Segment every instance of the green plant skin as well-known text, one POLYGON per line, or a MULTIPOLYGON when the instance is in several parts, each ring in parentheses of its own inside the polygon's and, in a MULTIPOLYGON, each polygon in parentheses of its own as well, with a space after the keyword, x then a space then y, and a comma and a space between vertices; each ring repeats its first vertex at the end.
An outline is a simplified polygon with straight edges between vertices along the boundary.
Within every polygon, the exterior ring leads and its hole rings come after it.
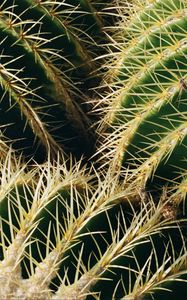
POLYGON ((160 0, 144 3, 137 0, 134 11, 128 20, 121 23, 121 27, 125 26, 120 46, 116 65, 113 71, 115 76, 111 85, 112 93, 107 96, 109 102, 108 109, 109 113, 105 116, 105 122, 109 123, 107 140, 101 148, 108 149, 109 163, 114 163, 114 169, 122 167, 132 174, 129 178, 144 189, 147 185, 153 186, 170 182, 177 184, 185 177, 186 163, 186 99, 187 95, 186 82, 186 72, 187 68, 186 59, 187 49, 186 45, 187 21, 186 14, 187 6, 185 0, 174 1, 160 0), (114 158, 110 160, 110 151, 114 158))
MULTIPOLYGON (((169 30, 181 40, 175 26, 177 21, 170 18, 171 10, 184 9, 185 2, 172 0, 172 5, 165 7, 168 1, 146 1, 149 6, 146 11, 145 4, 139 13, 136 7, 137 16, 132 21, 124 34, 126 42, 135 36, 135 40, 142 37, 138 28, 142 22, 148 26, 150 21, 160 17, 169 18, 171 23, 166 35, 155 28, 155 35, 140 45, 137 43, 131 58, 124 56, 117 69, 117 79, 114 85, 114 96, 117 89, 119 103, 112 102, 107 120, 109 120, 109 147, 116 147, 116 140, 112 140, 118 131, 117 139, 120 150, 110 162, 109 169, 99 172, 89 166, 84 168, 82 161, 66 160, 60 153, 57 161, 51 160, 48 152, 48 161, 41 165, 32 163, 28 165, 19 158, 0 140, 0 150, 3 154, 0 159, 0 298, 8 300, 19 299, 78 300, 145 300, 178 299, 179 291, 183 290, 182 300, 186 300, 186 272, 187 260, 185 223, 176 215, 175 207, 186 198, 186 187, 185 168, 183 179, 176 181, 174 186, 164 187, 162 195, 148 193, 144 188, 158 182, 156 177, 150 180, 150 174, 169 170, 168 162, 176 160, 185 145, 185 136, 183 140, 183 146, 178 143, 178 126, 184 136, 186 128, 182 118, 185 113, 185 88, 185 80, 179 82, 177 77, 183 68, 185 50, 173 55, 174 63, 170 58, 160 61, 159 50, 163 47, 167 50, 167 43, 172 40, 168 34, 169 30), (155 67, 141 76, 137 76, 137 69, 149 62, 158 53, 159 59, 155 67), (116 176, 113 168, 119 165, 129 165, 125 178, 120 177, 118 168, 116 176), (178 119, 161 119, 165 114, 170 115, 177 110, 182 124, 178 124, 178 119), (165 155, 175 135, 173 152, 164 166, 165 155), (146 141, 145 132, 154 144, 148 151, 141 144, 146 141), (150 135, 153 128, 159 128, 159 134, 150 135), (125 153, 123 135, 124 131, 127 144, 125 153), (161 158, 155 166, 153 156, 161 158), (168 88, 171 99, 165 97, 168 88), (148 121, 154 123, 152 127, 147 126, 148 121), (183 62, 179 73, 179 60, 183 62), (147 103, 150 96, 154 103, 147 103), (135 76, 138 84, 134 87, 135 76), (127 126, 133 122, 134 127, 127 126), (160 126, 156 123, 159 118, 160 126), (138 137, 143 134, 142 140, 138 137), (161 14, 163 8, 165 15, 161 14), (168 67, 163 70, 163 65, 168 67), (149 89, 149 84, 154 90, 149 89)), ((2 74, 1 80, 3 117, 10 112, 8 123, 13 122, 13 116, 23 132, 23 127, 13 111, 20 113, 20 108, 26 124, 26 118, 34 116, 35 111, 47 124, 50 119, 47 115, 42 100, 44 93, 47 106, 56 103, 54 96, 59 96, 55 81, 53 77, 52 69, 46 67, 44 58, 34 57, 24 38, 17 43, 17 32, 10 28, 3 27, 1 33, 3 42, 0 46, 11 56, 15 55, 21 59, 6 62, 7 57, 2 57, 5 70, 0 70, 2 74), (29 72, 43 84, 37 91, 38 84, 35 80, 27 81, 27 76, 29 72), (25 67, 22 72, 15 74, 21 60, 25 67), (9 73, 15 72, 11 82, 7 71, 10 63, 9 73), (9 101, 18 103, 9 109, 9 101), (28 85, 31 92, 25 94, 28 85), (6 85, 7 93, 2 93, 6 85)), ((43 131, 42 124, 35 116, 33 128, 30 121, 25 129, 29 138, 33 131, 41 140, 42 148, 59 150, 57 140, 51 138, 48 131, 43 131)), ((19 16, 26 21, 36 15, 37 21, 44 7, 37 6, 19 16)), ((95 2, 92 9, 92 2, 81 1, 79 6, 88 13, 101 5, 95 2)), ((186 164, 178 163, 171 167, 172 173, 179 167, 184 168, 186 164)), ((41 20, 47 25, 50 19, 47 13, 41 20)), ((78 67, 81 63, 81 52, 76 52, 78 67)), ((94 18, 88 14, 89 31, 94 18)), ((57 117, 55 107, 46 110, 57 117)), ((185 20, 179 20, 179 28, 186 26, 185 20)), ((70 44, 75 50, 74 38, 70 39, 70 44)), ((30 7, 31 1, 24 1, 25 7, 30 7)), ((35 24, 31 32, 38 32, 35 24)), ((76 11, 75 15, 79 21, 81 17, 76 11)), ((57 60, 60 65, 62 57, 57 56, 57 60)), ((67 93, 66 87, 59 92, 67 93)), ((74 5, 80 2, 67 1, 74 5)), ((72 83, 77 70, 72 74, 72 83)), ((45 44, 44 49, 49 49, 49 45, 45 44)), ((55 51, 59 44, 54 43, 55 51)), ((103 147, 108 148, 107 141, 103 147)), ((66 115, 66 104, 63 109, 66 115)), ((32 145, 28 145, 28 153, 32 145)))
POLYGON ((183 271, 185 265, 186 257, 184 242, 180 230, 176 226, 176 222, 171 223, 171 220, 162 220, 163 207, 152 203, 152 207, 143 203, 136 211, 127 200, 130 196, 126 190, 124 191, 117 179, 108 174, 105 179, 99 178, 99 174, 89 175, 88 170, 80 169, 80 162, 68 171, 65 165, 55 164, 47 163, 43 165, 38 165, 28 172, 25 165, 19 165, 15 160, 15 166, 10 163, 10 157, 14 162, 14 158, 9 154, 3 162, 1 158, 1 170, 3 186, 0 186, 0 201, 1 205, 0 216, 1 235, 0 288, 0 296, 8 300, 23 297, 28 300, 33 298, 44 299, 91 299, 100 294, 97 299, 117 299, 137 294, 139 297, 148 297, 167 277, 168 268, 170 270, 169 277, 170 281, 177 284, 177 279, 183 271), (106 287, 110 281, 110 287, 106 287))
POLYGON ((84 1, 69 2, 47 1, 15 0, 17 1, 3 1, 0 7, 1 12, 0 29, 1 72, 0 76, 1 88, 1 107, 0 124, 3 128, 3 134, 14 142, 14 147, 23 151, 26 156, 34 156, 39 161, 43 161, 48 150, 54 158, 58 151, 72 151, 79 156, 82 152, 89 153, 92 147, 92 140, 89 130, 89 120, 86 114, 86 109, 85 101, 89 99, 81 93, 78 83, 82 80, 82 84, 89 80, 90 74, 97 67, 93 60, 99 48, 99 41, 104 37, 102 20, 96 14, 92 5, 84 1), (81 144, 85 144, 84 151, 81 144))

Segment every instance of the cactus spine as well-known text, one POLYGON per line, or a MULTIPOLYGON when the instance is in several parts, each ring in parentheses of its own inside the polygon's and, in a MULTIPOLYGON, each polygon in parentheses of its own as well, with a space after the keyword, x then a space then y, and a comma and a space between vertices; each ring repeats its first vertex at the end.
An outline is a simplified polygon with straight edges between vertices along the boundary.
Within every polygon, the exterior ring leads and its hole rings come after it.
MULTIPOLYGON (((0 298, 4 299, 95 300, 176 300, 180 291, 184 300, 187 296, 186 282, 187 278, 186 234, 185 230, 186 170, 185 142, 186 136, 185 104, 186 94, 186 2, 182 0, 153 0, 112 1, 108 6, 96 1, 81 0, 51 1, 17 0, 10 2, 6 0, 1 4, 1 64, 0 75, 2 96, 0 105, 2 117, 2 132, 0 139, 0 298), (108 56, 113 61, 109 63, 110 70, 106 75, 106 83, 102 84, 102 100, 96 104, 96 111, 100 103, 104 117, 96 130, 102 138, 102 145, 96 154, 100 156, 96 164, 84 164, 82 160, 75 160, 73 154, 64 157, 62 141, 69 139, 68 146, 71 150, 79 145, 72 142, 76 132, 86 132, 80 134, 81 142, 88 138, 85 125, 90 122, 78 96, 83 96, 89 102, 90 93, 78 85, 80 79, 91 87, 90 80, 97 68, 96 62, 99 55, 102 59, 108 56), (108 24, 111 17, 119 20, 117 37, 113 36, 107 47, 109 51, 107 55, 102 37, 103 23, 108 24), (48 157, 42 164, 38 162, 43 155, 43 147, 48 157), (104 160, 103 166, 109 164, 108 168, 97 168, 99 160, 104 160), (24 148, 22 156, 11 148, 24 148), (9 128, 18 128, 18 136, 11 132, 9 128), (31 156, 31 161, 25 160, 25 154, 31 156), (111 16, 105 14, 109 9, 111 16), (181 202, 185 207, 179 209, 181 202), (11 124, 16 122, 16 127, 11 124)), ((102 71, 106 66, 99 65, 102 71)))
POLYGON ((162 1, 155 1, 137 1, 134 10, 130 7, 131 12, 128 21, 125 17, 120 27, 124 27, 119 45, 118 60, 113 69, 114 76, 109 88, 113 91, 108 95, 106 100, 109 104, 109 111, 105 117, 105 127, 109 126, 106 132, 108 136, 99 151, 109 148, 108 155, 113 157, 109 162, 113 161, 114 169, 122 166, 128 169, 130 181, 135 182, 142 188, 146 187, 150 182, 163 185, 163 181, 178 183, 185 177, 186 163, 185 155, 186 141, 186 107, 185 100, 187 95, 186 82, 186 33, 187 23, 186 12, 187 8, 186 1, 162 1))
POLYGON ((133 195, 123 188, 108 172, 105 182, 96 174, 90 174, 86 170, 80 168, 80 164, 76 165, 68 171, 65 164, 53 164, 47 163, 42 166, 37 166, 28 172, 9 151, 5 162, 1 160, 1 234, 0 293, 2 299, 13 299, 17 298, 32 299, 86 299, 90 297, 94 299, 118 298, 126 295, 148 295, 154 292, 160 285, 166 281, 167 272, 170 280, 174 281, 186 274, 183 270, 186 264, 186 257, 184 241, 177 228, 176 222, 162 217, 163 205, 147 204, 142 200, 142 204, 137 212, 126 201, 133 195), (172 253, 174 247, 179 250, 180 255, 172 253), (177 231, 178 241, 172 237, 172 233, 176 235, 177 231), (108 280, 112 280, 107 291, 106 289, 108 280), (142 276, 147 276, 144 283, 142 276), (15 160, 15 164, 11 164, 11 160, 15 160), (125 283, 127 291, 122 287, 125 283), (155 274, 151 276, 154 269, 155 274))
POLYGON ((88 128, 89 122, 84 109, 86 96, 81 95, 78 86, 80 79, 84 83, 91 75, 96 66, 93 59, 99 49, 99 39, 104 39, 104 34, 101 33, 103 24, 96 12, 94 4, 87 1, 32 1, 28 0, 24 1, 18 0, 14 1, 3 1, 0 8, 1 12, 0 32, 1 36, 0 50, 1 54, 1 68, 0 72, 1 90, 1 124, 4 128, 3 132, 9 139, 14 140, 14 148, 20 148, 28 155, 38 154, 40 161, 48 150, 55 156, 62 148, 77 151, 83 141, 88 148, 88 128))

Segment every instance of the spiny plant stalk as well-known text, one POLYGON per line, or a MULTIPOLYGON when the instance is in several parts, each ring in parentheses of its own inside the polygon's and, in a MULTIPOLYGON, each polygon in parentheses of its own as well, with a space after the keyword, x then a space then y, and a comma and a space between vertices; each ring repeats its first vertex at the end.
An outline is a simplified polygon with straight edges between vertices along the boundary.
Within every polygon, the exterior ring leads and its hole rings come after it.
POLYGON ((113 177, 108 173, 105 180, 101 179, 98 173, 93 174, 82 168, 80 162, 67 171, 65 160, 63 164, 48 162, 42 165, 36 165, 30 172, 26 171, 26 165, 22 165, 10 150, 5 160, 1 158, 0 214, 1 242, 0 253, 1 257, 0 266, 0 299, 59 299, 63 300, 72 299, 149 299, 152 295, 163 294, 166 298, 171 295, 171 290, 177 288, 186 290, 186 266, 187 262, 185 242, 182 231, 182 222, 180 227, 176 222, 162 217, 163 207, 162 202, 156 206, 153 201, 151 206, 143 201, 138 210, 135 210, 128 200, 130 195, 129 191, 122 188, 117 177, 113 177), (15 166, 10 162, 15 159, 15 166), (166 289, 168 285, 170 290, 166 289))
POLYGON ((187 10, 187 2, 182 0, 174 0, 144 1, 138 0, 128 4, 128 14, 121 14, 120 33, 114 42, 114 46, 117 49, 112 56, 114 61, 108 64, 110 70, 106 76, 106 84, 109 91, 101 101, 102 111, 104 118, 100 124, 99 134, 104 136, 98 153, 105 153, 98 159, 103 160, 103 164, 113 164, 113 171, 123 169, 124 173, 128 172, 128 182, 143 189, 148 188, 154 190, 164 184, 174 186, 179 185, 184 186, 187 164, 186 154, 187 138, 186 107, 187 91, 187 79, 186 75, 187 65, 186 57, 187 53, 187 20, 186 16, 187 10))
POLYGON ((49 150, 54 158, 58 151, 90 152, 91 142, 89 128, 89 120, 86 113, 86 95, 81 94, 81 89, 77 84, 82 81, 82 85, 88 83, 91 73, 99 66, 93 61, 100 48, 99 44, 105 40, 105 36, 103 28, 106 18, 102 18, 102 11, 107 5, 102 5, 97 1, 61 1, 53 0, 49 1, 25 0, 3 0, 0 5, 0 61, 0 100, 0 126, 4 126, 3 134, 12 141, 14 148, 24 151, 25 155, 33 156, 41 162, 49 150), (85 146, 83 151, 82 146, 83 142, 85 146))
POLYGON ((182 300, 187 299, 186 199, 186 167, 185 144, 186 50, 186 2, 181 0, 152 0, 112 1, 107 4, 94 0, 38 1, 4 0, 0 5, 1 62, 0 77, 2 95, 0 105, 2 117, 0 143, 0 298, 6 300, 22 299, 77 300, 177 300, 180 293, 182 300), (86 132, 89 121, 81 103, 89 100, 93 92, 87 91, 93 84, 97 86, 97 75, 105 71, 106 65, 96 64, 108 57, 110 70, 106 75, 106 80, 101 87, 101 100, 96 105, 104 116, 97 131, 102 138, 97 142, 102 144, 97 153, 106 168, 85 163, 85 158, 76 160, 73 154, 64 155, 67 146, 70 151, 79 149, 78 140, 86 149, 90 134, 86 132), (15 148, 23 148, 23 157, 15 148), (111 28, 111 20, 117 23, 111 28), (105 31, 110 42, 106 42, 105 31), (46 156, 45 163, 42 158, 45 152, 46 156), (117 34, 109 35, 115 30, 117 34), (109 28, 102 29, 107 24, 109 28))

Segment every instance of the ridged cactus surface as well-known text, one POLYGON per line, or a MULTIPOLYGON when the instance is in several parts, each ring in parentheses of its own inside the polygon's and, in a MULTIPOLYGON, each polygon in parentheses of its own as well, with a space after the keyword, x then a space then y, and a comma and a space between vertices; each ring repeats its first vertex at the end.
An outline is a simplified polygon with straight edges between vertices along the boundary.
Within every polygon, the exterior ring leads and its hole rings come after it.
POLYGON ((102 19, 102 9, 107 6, 96 1, 52 1, 9 0, 0 2, 0 35, 1 39, 0 46, 0 57, 1 61, 0 76, 1 87, 0 122, 4 135, 14 142, 14 148, 24 151, 25 155, 34 155, 40 162, 47 151, 54 155, 61 150, 78 151, 82 143, 86 144, 84 150, 89 152, 90 133, 88 135, 89 122, 86 112, 86 95, 80 94, 84 83, 88 84, 93 72, 98 66, 94 59, 98 52, 99 44, 105 40, 103 28, 106 17, 102 19))
POLYGON ((9 300, 19 299, 78 300, 175 300, 187 298, 186 195, 186 131, 187 61, 186 57, 187 19, 187 0, 116 0, 105 3, 94 0, 39 0, 5 0, 0 3, 0 47, 1 51, 0 72, 1 91, 0 114, 0 299, 9 300), (86 162, 85 152, 94 145, 90 142, 90 134, 95 129, 97 153, 86 162), (107 69, 100 85, 98 84, 107 69))
POLYGON ((96 173, 80 168, 80 162, 68 170, 65 163, 48 163, 34 167, 28 172, 26 165, 22 166, 12 153, 8 151, 6 159, 1 159, 1 169, 0 210, 1 222, 0 299, 59 299, 63 300, 72 299, 152 299, 152 294, 157 299, 176 299, 176 289, 181 289, 186 296, 186 251, 185 242, 182 232, 182 223, 164 217, 164 205, 162 201, 156 206, 151 198, 148 204, 142 197, 142 202, 136 210, 130 204, 130 199, 133 195, 120 185, 117 178, 112 178, 109 172, 104 180, 96 173), (167 290, 168 286, 172 291, 167 290))
POLYGON ((108 110, 101 127, 104 133, 103 126, 108 128, 106 132, 107 136, 100 150, 104 152, 104 165, 107 162, 105 158, 107 155, 109 164, 113 163, 115 169, 122 167, 130 173, 129 179, 143 188, 153 181, 157 184, 173 182, 175 185, 185 178, 186 168, 187 125, 186 119, 187 79, 186 75, 187 63, 187 51, 187 1, 162 0, 157 1, 135 1, 134 7, 129 4, 129 17, 124 16, 120 25, 121 31, 116 43, 118 50, 114 55, 114 61, 110 68, 111 69, 106 78, 109 82, 109 94, 102 101, 107 108, 103 107, 103 111, 108 110))

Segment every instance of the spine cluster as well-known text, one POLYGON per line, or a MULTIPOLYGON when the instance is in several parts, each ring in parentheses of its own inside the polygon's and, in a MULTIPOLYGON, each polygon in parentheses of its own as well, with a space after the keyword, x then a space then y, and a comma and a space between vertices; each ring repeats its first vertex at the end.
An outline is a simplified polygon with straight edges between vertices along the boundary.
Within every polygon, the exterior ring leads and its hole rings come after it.
POLYGON ((144 189, 148 185, 161 185, 171 183, 175 185, 184 185, 186 170, 186 142, 187 130, 186 115, 187 79, 186 75, 187 27, 187 8, 186 1, 173 1, 161 0, 157 1, 135 1, 134 7, 129 4, 129 16, 122 18, 120 26, 122 32, 120 38, 118 35, 118 53, 114 52, 114 57, 118 58, 106 77, 109 93, 101 101, 102 112, 108 110, 100 125, 100 134, 106 136, 98 152, 103 152, 103 162, 107 164, 105 157, 108 156, 108 164, 113 164, 114 170, 124 169, 128 174, 129 180, 144 189), (111 82, 111 72, 114 76, 111 82))
POLYGON ((86 145, 85 149, 89 147, 89 122, 86 112, 86 95, 81 94, 80 84, 88 84, 91 79, 91 74, 98 66, 94 59, 99 50, 99 45, 105 38, 103 26, 105 21, 100 18, 104 5, 98 5, 84 1, 48 1, 13 0, 1 2, 0 9, 1 18, 0 23, 0 56, 1 62, 0 69, 1 97, 0 124, 3 128, 4 135, 11 140, 15 149, 23 150, 26 156, 34 156, 40 162, 48 151, 55 157, 59 151, 78 151, 83 142, 86 145))
POLYGON ((186 198, 186 143, 187 52, 187 0, 112 0, 105 3, 95 0, 10 0, 4 0, 0 5, 0 194, 0 299, 7 300, 23 299, 52 300, 179 300, 185 300, 187 296, 186 198), (87 162, 88 152, 93 151, 93 138, 98 138, 95 144, 96 152, 87 162))

